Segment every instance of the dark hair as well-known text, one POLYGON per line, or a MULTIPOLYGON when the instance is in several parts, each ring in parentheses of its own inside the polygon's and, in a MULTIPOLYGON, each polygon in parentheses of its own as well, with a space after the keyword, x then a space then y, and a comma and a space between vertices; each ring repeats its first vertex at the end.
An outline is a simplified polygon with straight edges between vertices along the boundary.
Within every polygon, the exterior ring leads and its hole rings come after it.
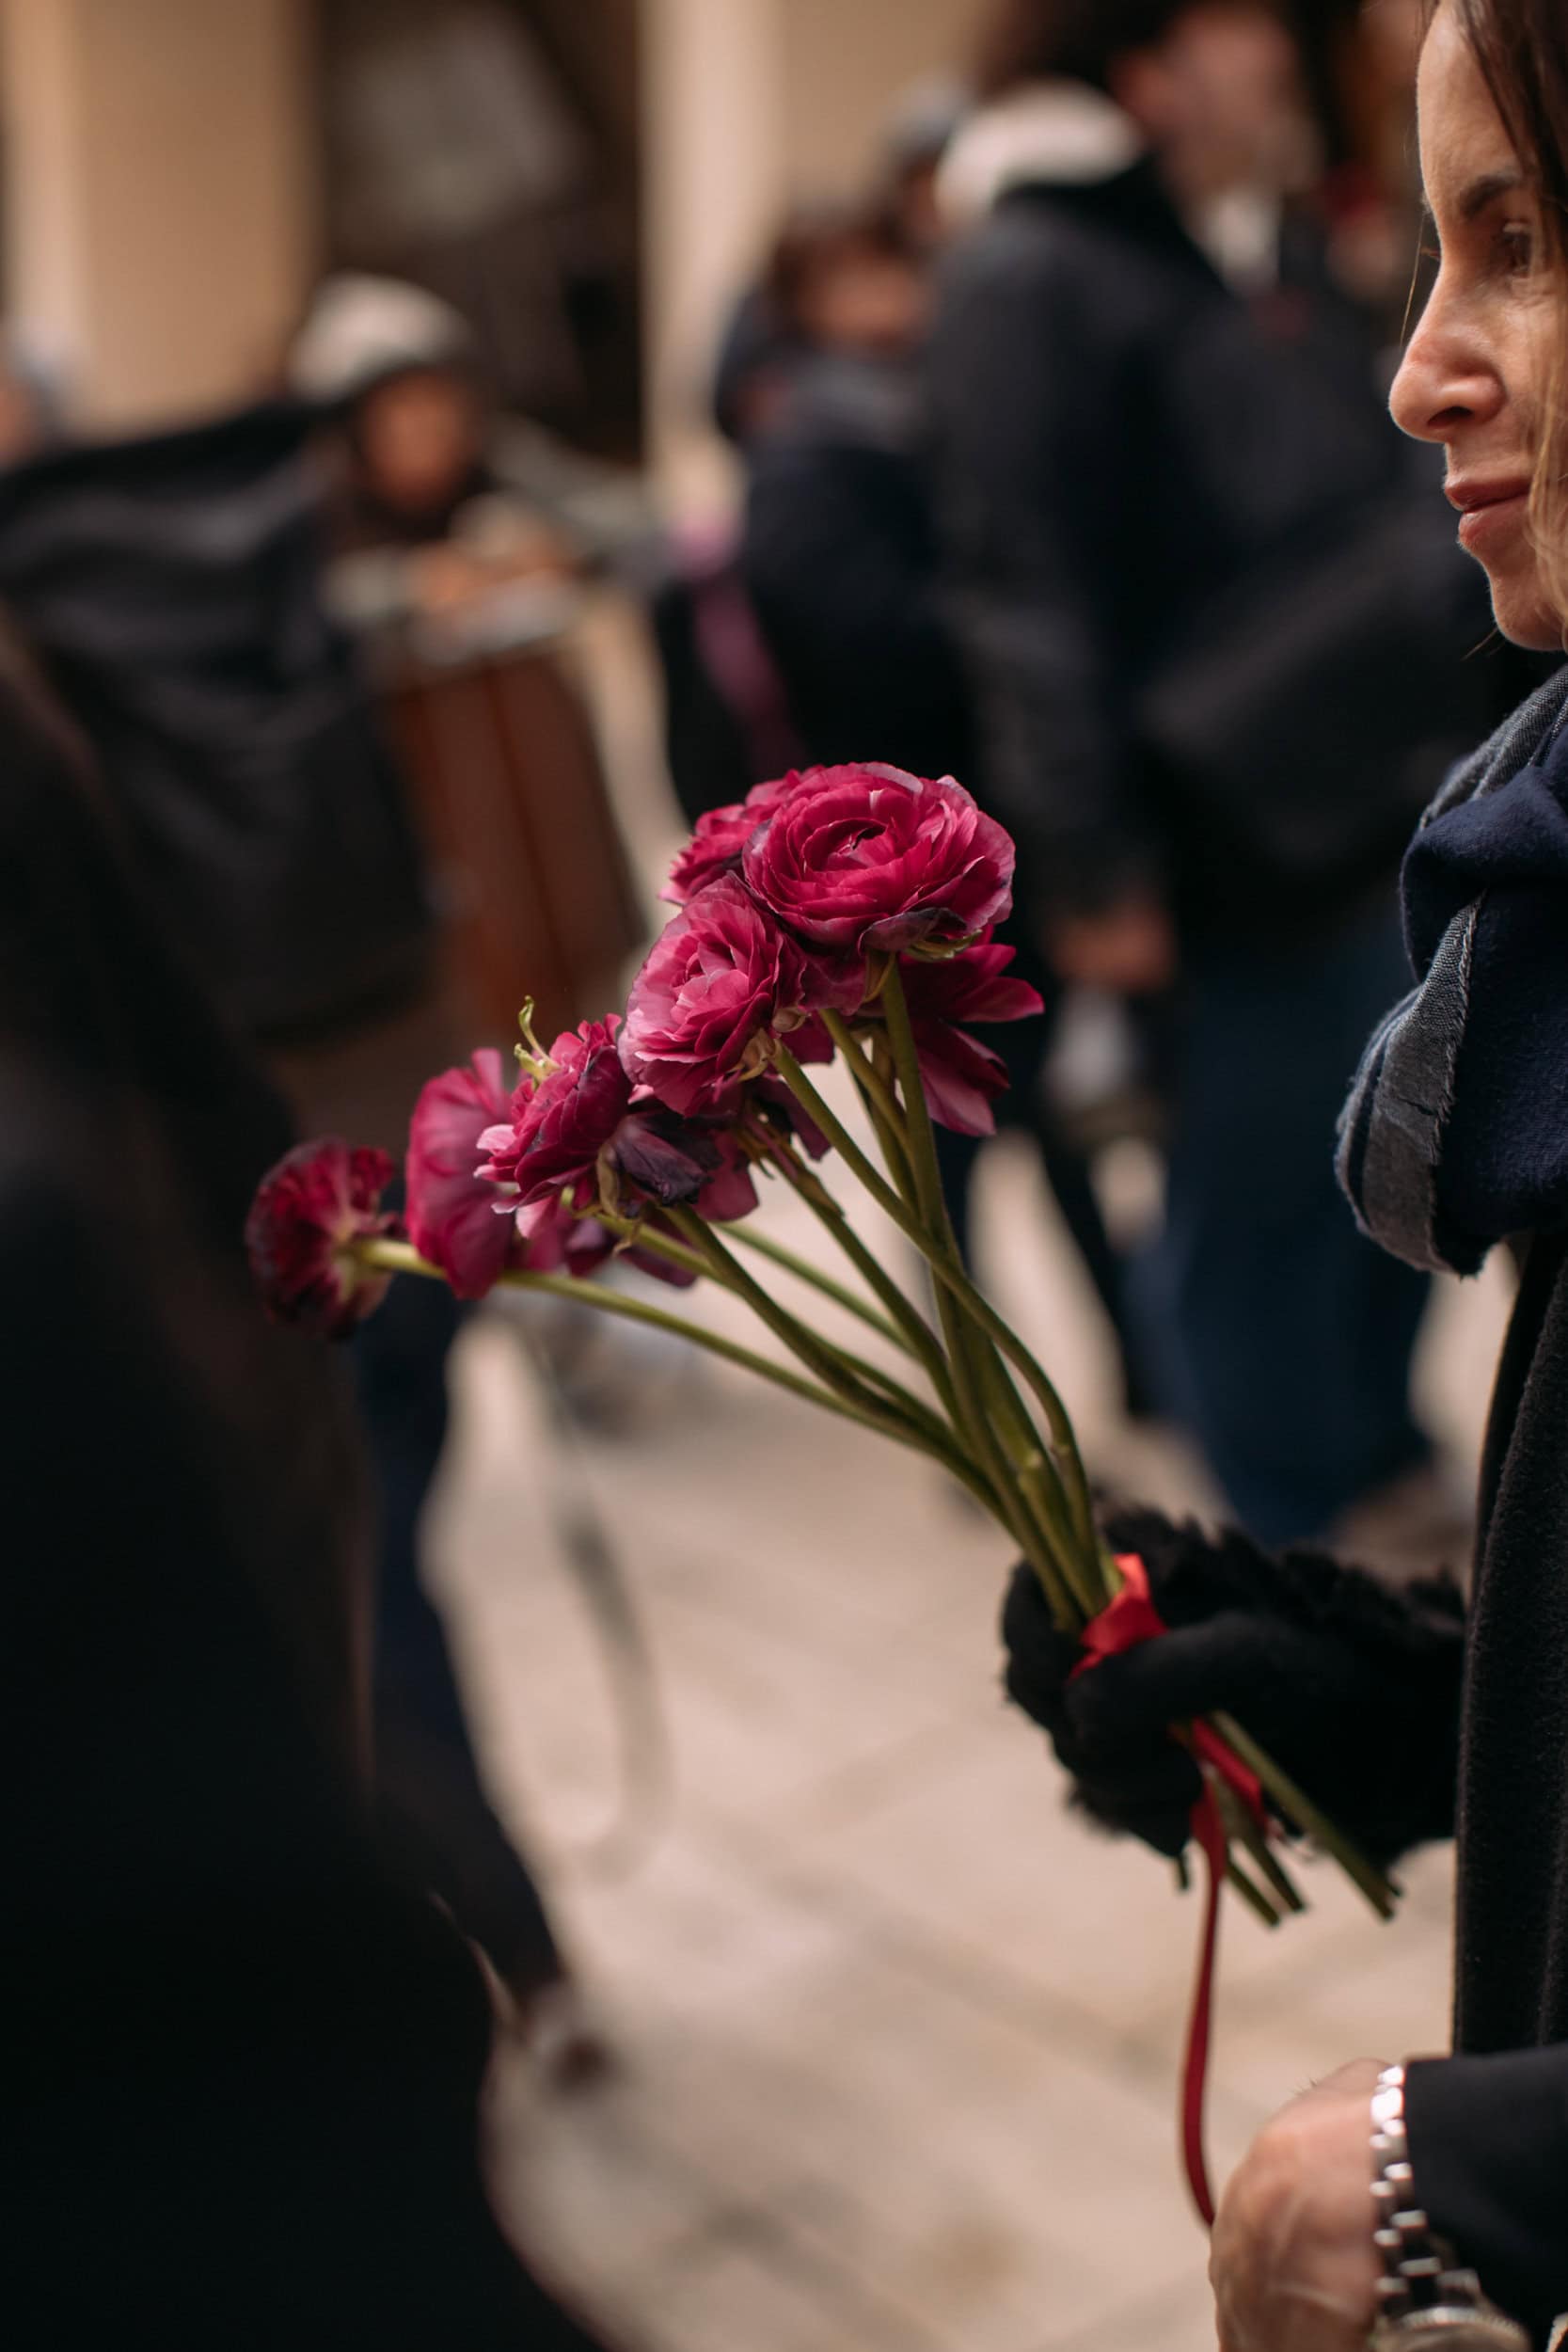
POLYGON ((804 308, 817 276, 846 261, 870 256, 879 260, 904 261, 919 265, 902 224, 890 204, 878 203, 804 208, 789 217, 779 234, 768 261, 765 280, 768 302, 773 320, 787 332, 800 332, 804 326, 804 308))
POLYGON ((980 43, 974 78, 981 98, 995 98, 1023 83, 1043 78, 1069 77, 1105 89, 1115 62, 1125 54, 1158 43, 1177 22, 1203 0, 1000 0, 980 43))
MULTIPOLYGON (((1560 0, 1452 0, 1461 25, 1474 52, 1492 97, 1523 166, 1543 204, 1545 232, 1559 261, 1568 257, 1568 18, 1560 0)), ((1428 24, 1437 13, 1444 0, 1429 0, 1428 24)))

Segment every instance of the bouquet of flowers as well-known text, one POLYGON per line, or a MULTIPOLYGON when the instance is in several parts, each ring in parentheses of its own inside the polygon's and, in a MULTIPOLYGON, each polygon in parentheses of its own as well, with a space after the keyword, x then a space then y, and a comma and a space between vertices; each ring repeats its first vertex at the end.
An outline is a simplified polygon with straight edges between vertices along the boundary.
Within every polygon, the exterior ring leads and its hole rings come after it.
MULTIPOLYGON (((1140 1562, 1106 1551, 1072 1424, 1046 1371, 970 1279, 955 1244, 939 1176, 932 1120, 969 1134, 990 1134, 1006 1071, 968 1025, 1025 1018, 1041 1008, 992 935, 1011 908, 1014 844, 959 785, 865 764, 792 773, 703 818, 673 865, 666 896, 678 909, 633 982, 625 1015, 587 1022, 541 1049, 525 1010, 515 1074, 493 1049, 428 1081, 410 1123, 404 1224, 380 1208, 394 1169, 385 1154, 334 1140, 299 1146, 262 1183, 246 1229, 253 1266, 272 1312, 332 1337, 351 1331, 399 1274, 442 1279, 467 1300, 503 1285, 555 1294, 665 1329, 938 1464, 990 1515, 1038 1578, 1056 1625, 1083 1645, 1082 1670, 1162 1630, 1140 1562), (779 1344, 767 1356, 593 1276, 617 1254, 680 1289, 704 1280, 734 1294, 779 1344), (876 1256, 820 1171, 830 1155, 896 1227, 930 1277, 919 1293, 876 1256), (766 1183, 786 1185, 819 1220, 843 1263, 843 1279, 784 1248, 752 1221, 766 1183), (812 1073, 837 1057, 849 1073, 875 1144, 868 1152, 825 1099, 812 1073), (877 1360, 826 1335, 800 1302, 815 1294, 879 1334, 877 1360)), ((1184 2110, 1188 2175, 1201 2211, 1212 2217, 1202 2156, 1202 2093, 1220 1889, 1227 1883, 1270 1925, 1306 1905, 1278 1851, 1286 1828, 1315 1838, 1387 1917, 1395 1891, 1231 1719, 1175 1725, 1204 1783, 1193 1827, 1210 1871, 1204 1948, 1188 2052, 1184 2110)))

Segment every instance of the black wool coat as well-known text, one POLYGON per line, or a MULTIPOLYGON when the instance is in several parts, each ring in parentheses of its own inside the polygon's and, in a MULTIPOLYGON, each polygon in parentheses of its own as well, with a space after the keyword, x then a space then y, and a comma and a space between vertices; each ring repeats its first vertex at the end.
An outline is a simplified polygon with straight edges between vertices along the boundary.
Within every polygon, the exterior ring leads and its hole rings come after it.
POLYGON ((1532 1237, 1497 1382, 1482 1477, 1481 1529, 1469 1619, 1467 1683, 1461 1735, 1455 2058, 1412 2067, 1406 2099, 1412 2151, 1424 2202, 1505 2308, 1528 2323, 1543 2344, 1554 2315, 1568 2310, 1568 1234, 1557 1231, 1532 1237))

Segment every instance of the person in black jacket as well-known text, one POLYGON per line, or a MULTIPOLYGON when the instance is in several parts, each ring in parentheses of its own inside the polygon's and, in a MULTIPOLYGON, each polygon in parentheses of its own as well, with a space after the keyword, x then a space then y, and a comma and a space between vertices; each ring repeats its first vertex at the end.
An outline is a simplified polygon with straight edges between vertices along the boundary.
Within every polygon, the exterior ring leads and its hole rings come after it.
MULTIPOLYGON (((824 766, 873 757, 925 776, 956 775, 980 792, 973 693, 946 599, 927 452, 920 353, 929 311, 929 264, 893 213, 879 206, 808 215, 780 237, 768 280, 770 311, 790 329, 798 353, 768 410, 742 443, 747 483, 741 557, 744 583, 785 693, 802 760, 824 766)), ((1041 1026, 1025 1022, 991 1032, 1011 1079, 998 1116, 1032 1137, 1056 1201, 1119 1343, 1126 1394, 1140 1393, 1126 1333, 1123 1264, 1104 1225, 1085 1156, 1064 1131, 1041 1087, 1041 1026)), ((970 1256, 970 1195, 980 1147, 975 1138, 938 1128, 939 1156, 959 1248, 970 1256)), ((1039 988, 1053 1015, 1063 993, 1026 932, 1016 940, 1016 976, 1039 988)))
MULTIPOLYGON (((1332 783, 1388 677, 1345 710, 1325 778, 1270 840, 1258 819, 1293 723, 1285 715, 1220 818, 1209 775, 1173 772, 1153 738, 1148 704, 1199 623, 1223 688, 1250 662, 1284 660, 1311 571, 1396 490, 1407 467, 1378 398, 1369 343, 1283 235, 1281 191, 1301 137, 1289 36, 1263 0, 1009 0, 988 65, 989 101, 956 139, 942 171, 958 237, 944 277, 928 362, 935 451, 958 624, 977 689, 982 790, 1021 845, 1021 902, 1056 975, 1139 999, 1168 997, 1169 1171, 1164 1226, 1140 1271, 1142 1316, 1162 1403, 1197 1437, 1233 1507, 1261 1539, 1319 1537, 1367 1499, 1428 1474, 1429 1448, 1408 1404, 1409 1360, 1427 1290, 1420 1276, 1383 1262, 1344 1222, 1323 1140, 1367 1028, 1403 968, 1391 886, 1403 836, 1438 774, 1488 720, 1440 721, 1412 777, 1390 761, 1378 791, 1332 783)), ((1294 701, 1318 712, 1336 681, 1305 654, 1294 701)), ((1224 714, 1199 726, 1200 753, 1223 767, 1236 729, 1224 714)), ((1452 673, 1471 708, 1459 654, 1487 633, 1473 605, 1457 631, 1452 673)))
POLYGON ((264 1321, 241 1241, 253 1186, 291 1137, 285 1114, 180 962, 79 743, 0 644, 0 1289, 8 1374, 0 1446, 8 1529, 0 1563, 0 1748, 3 1752, 0 2185, 7 2223, 0 2309, 8 2342, 59 2348, 154 2341, 178 2352, 473 2347, 475 2352, 594 2352, 593 2341, 525 2275, 490 2214, 480 2174, 479 2102, 491 2026, 479 1969, 447 1918, 385 1866, 371 1824, 366 1483, 341 1368, 264 1321))
MULTIPOLYGON (((1394 2188, 1512 2320, 1482 2334, 1384 2330, 1372 2343, 1559 2344, 1568 2325, 1568 669, 1560 669, 1488 745, 1451 775, 1425 818, 1404 866, 1403 901, 1418 984, 1373 1033, 1341 1124, 1340 1178, 1368 1233, 1407 1263, 1470 1274, 1503 1242, 1521 1251, 1523 1278, 1496 1386, 1481 1481, 1480 1540, 1468 1608, 1443 1583, 1397 1596, 1327 1557, 1273 1559, 1245 1543, 1142 1518, 1112 1529, 1117 1547, 1143 1552, 1166 1633, 1070 1685, 1074 1645, 1057 1639, 1025 1580, 1015 1581, 1006 1616, 1012 1693, 1051 1729, 1086 1810, 1170 1853, 1185 1841, 1194 1772, 1165 1727, 1228 1706, 1380 1860, 1457 1827, 1459 1858, 1455 2055, 1408 2061, 1402 2091, 1410 2171, 1394 2188)), ((1439 276, 1392 393, 1403 430, 1444 450, 1463 543, 1486 569, 1498 625, 1516 644, 1561 652, 1568 630, 1568 528, 1560 368, 1568 328, 1568 29, 1553 0, 1439 0, 1421 56, 1422 172, 1441 246, 1439 276)), ((1353 2352, 1369 2341, 1384 2252, 1370 2234, 1369 2095, 1378 2070, 1362 2061, 1320 2087, 1267 2128, 1227 2186, 1212 2250, 1222 2352, 1353 2352)))

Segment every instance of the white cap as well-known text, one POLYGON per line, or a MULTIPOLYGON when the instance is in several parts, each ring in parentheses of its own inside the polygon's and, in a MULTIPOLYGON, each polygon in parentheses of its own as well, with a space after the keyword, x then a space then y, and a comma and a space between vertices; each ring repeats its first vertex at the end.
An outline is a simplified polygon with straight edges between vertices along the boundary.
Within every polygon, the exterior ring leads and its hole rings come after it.
POLYGON ((354 400, 379 381, 406 371, 463 364, 473 355, 474 336, 460 312, 437 296, 406 281, 365 274, 341 273, 324 280, 290 354, 287 373, 291 389, 312 405, 332 405, 354 400))

